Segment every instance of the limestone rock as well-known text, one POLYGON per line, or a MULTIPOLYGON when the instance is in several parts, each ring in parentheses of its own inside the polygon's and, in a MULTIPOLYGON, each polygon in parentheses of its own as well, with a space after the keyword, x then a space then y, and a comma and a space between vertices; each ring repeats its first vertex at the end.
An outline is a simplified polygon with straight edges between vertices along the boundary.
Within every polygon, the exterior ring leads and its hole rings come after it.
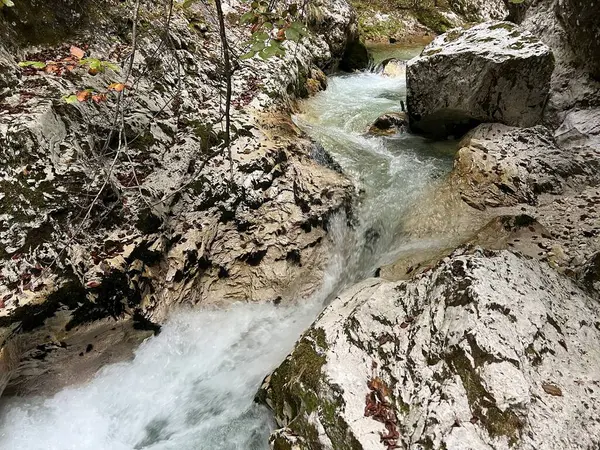
POLYGON ((408 119, 406 113, 400 112, 392 112, 390 113, 386 113, 377 118, 369 128, 368 133, 374 135, 387 135, 400 133, 404 133, 408 126, 408 119))
POLYGON ((600 411, 600 357, 598 321, 600 317, 600 304, 573 283, 542 264, 505 251, 495 253, 476 251, 471 254, 456 253, 412 281, 395 283, 374 279, 365 280, 333 301, 298 343, 293 353, 271 376, 266 395, 280 425, 306 441, 301 449, 333 448, 358 450, 444 448, 449 450, 478 449, 514 449, 597 448, 600 444, 600 428, 596 420, 600 411))
MULTIPOLYGON (((325 81, 323 71, 337 67, 347 42, 356 38, 355 15, 346 0, 330 0, 321 4, 319 15, 309 17, 311 34, 298 45, 289 43, 285 57, 266 60, 255 58, 240 62, 233 78, 231 163, 224 146, 222 103, 223 84, 218 27, 204 19, 216 17, 211 3, 195 2, 184 10, 176 7, 170 22, 168 49, 161 42, 165 27, 163 4, 141 2, 140 21, 149 32, 139 33, 130 82, 136 89, 124 90, 123 121, 114 122, 118 95, 110 92, 105 101, 68 104, 62 98, 87 87, 102 92, 125 72, 128 61, 132 12, 124 2, 109 6, 91 1, 102 11, 93 22, 69 20, 85 2, 61 2, 61 14, 43 16, 49 29, 70 21, 69 40, 63 43, 60 32, 49 39, 32 48, 15 25, 0 14, 0 29, 11 28, 0 43, 0 333, 15 325, 29 344, 23 348, 21 366, 33 365, 40 370, 14 375, 20 386, 44 384, 23 378, 51 371, 46 365, 78 357, 59 347, 49 333, 41 333, 58 314, 65 315, 57 332, 65 343, 85 331, 87 322, 123 320, 139 317, 160 324, 177 305, 242 301, 281 301, 306 296, 317 286, 327 255, 327 220, 337 210, 349 207, 354 190, 346 177, 311 158, 312 143, 295 127, 286 111, 299 97, 321 88, 325 81), (85 41, 88 56, 121 64, 121 73, 109 69, 93 75, 82 69, 66 76, 16 66, 20 60, 60 61, 69 56, 69 45, 85 41), (52 357, 35 361, 36 345, 52 349, 52 357)), ((232 50, 240 55, 251 30, 228 20, 232 50)), ((24 28, 40 21, 31 2, 17 2, 31 14, 22 15, 24 28)), ((227 5, 231 17, 245 13, 246 4, 232 2, 227 5)))
POLYGON ((393 78, 404 78, 406 75, 406 69, 407 61, 401 60, 394 58, 390 58, 381 62, 376 69, 376 71, 381 73, 382 75, 393 78))
POLYGON ((557 11, 565 27, 570 44, 582 63, 587 66, 594 77, 600 78, 600 28, 598 6, 596 0, 559 0, 557 11))
POLYGON ((591 256, 582 268, 580 276, 581 281, 588 287, 595 290, 600 294, 600 251, 591 256))
MULTIPOLYGON (((521 26, 537 36, 552 49, 556 61, 555 68, 551 80, 551 93, 544 115, 545 123, 556 129, 563 121, 567 112, 574 108, 588 108, 592 106, 600 106, 600 81, 594 78, 578 55, 587 46, 589 52, 592 46, 597 45, 598 39, 592 39, 593 32, 589 29, 590 22, 581 23, 587 29, 580 31, 588 35, 587 41, 573 41, 571 37, 580 32, 576 28, 571 30, 573 23, 566 23, 561 16, 562 9, 566 3, 577 6, 580 2, 575 0, 571 2, 561 2, 554 0, 528 1, 523 8, 527 7, 521 26)), ((583 7, 580 12, 573 13, 570 18, 575 18, 580 14, 585 17, 588 13, 592 21, 597 20, 597 15, 594 7, 584 7, 595 2, 587 1, 582 3, 583 7)))
POLYGON ((508 6, 504 0, 457 0, 457 1, 450 2, 451 9, 465 19, 466 22, 477 23, 492 20, 506 20, 509 14, 508 6))
POLYGON ((541 121, 543 109, 547 101, 550 79, 554 66, 554 60, 551 50, 530 33, 509 22, 487 22, 466 30, 454 29, 437 38, 423 50, 420 56, 409 61, 407 69, 407 104, 412 128, 417 131, 436 136, 460 135, 479 122, 499 122, 516 126, 533 126, 541 121))
POLYGON ((521 203, 536 204, 538 196, 543 193, 562 194, 570 187, 595 185, 600 179, 600 148, 582 146, 570 149, 559 148, 549 130, 541 126, 522 129, 499 124, 482 124, 467 135, 461 142, 460 149, 456 156, 451 182, 457 185, 464 200, 470 205, 478 209, 483 209, 487 206, 511 206, 521 203))
POLYGON ((558 144, 562 147, 570 147, 583 145, 596 148, 600 147, 600 107, 593 109, 587 109, 575 110, 568 113, 560 127, 554 133, 558 144))

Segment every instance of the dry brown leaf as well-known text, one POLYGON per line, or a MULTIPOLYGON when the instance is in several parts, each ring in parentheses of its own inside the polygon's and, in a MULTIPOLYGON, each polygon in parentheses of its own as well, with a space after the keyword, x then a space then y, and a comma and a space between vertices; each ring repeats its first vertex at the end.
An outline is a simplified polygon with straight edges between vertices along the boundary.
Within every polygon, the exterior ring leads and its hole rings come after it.
POLYGON ((558 386, 548 383, 543 383, 542 386, 543 390, 547 393, 554 396, 563 396, 562 391, 558 386))
POLYGON ((118 92, 122 92, 126 87, 126 85, 122 83, 111 83, 108 87, 108 89, 114 91, 118 92))
POLYGON ((81 59, 85 56, 85 51, 80 48, 75 46, 71 46, 70 51, 71 55, 75 56, 76 58, 81 59))
POLYGON ((57 63, 53 62, 49 62, 44 69, 46 73, 57 75, 61 75, 62 73, 62 69, 57 63))
POLYGON ((107 99, 106 94, 102 93, 103 94, 96 94, 91 96, 92 100, 96 103, 101 103, 106 101, 107 99))
POLYGON ((91 96, 91 91, 87 90, 83 90, 85 91, 81 91, 76 94, 77 100, 80 102, 84 102, 88 100, 91 96))

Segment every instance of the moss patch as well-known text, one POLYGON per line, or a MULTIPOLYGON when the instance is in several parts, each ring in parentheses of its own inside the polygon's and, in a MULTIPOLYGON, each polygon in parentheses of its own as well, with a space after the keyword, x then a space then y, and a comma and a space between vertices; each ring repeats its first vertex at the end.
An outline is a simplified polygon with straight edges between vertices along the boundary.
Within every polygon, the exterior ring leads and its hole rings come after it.
POLYGON ((522 421, 514 412, 509 409, 502 411, 497 407, 495 398, 486 390, 477 369, 477 363, 474 367, 467 355, 462 349, 458 348, 445 358, 446 362, 453 372, 459 375, 463 384, 472 413, 475 418, 479 419, 491 437, 507 437, 511 447, 519 442, 523 425, 522 421))
POLYGON ((441 12, 433 8, 421 8, 414 11, 414 15, 417 20, 423 25, 437 33, 444 33, 454 26, 441 12))

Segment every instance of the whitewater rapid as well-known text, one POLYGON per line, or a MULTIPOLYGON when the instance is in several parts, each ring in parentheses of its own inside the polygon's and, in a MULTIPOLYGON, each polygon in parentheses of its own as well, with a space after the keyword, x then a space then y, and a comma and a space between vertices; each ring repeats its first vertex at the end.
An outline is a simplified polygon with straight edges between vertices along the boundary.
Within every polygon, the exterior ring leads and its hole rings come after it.
POLYGON ((334 217, 329 227, 333 248, 331 259, 320 289, 312 298, 292 306, 236 304, 224 310, 198 311, 181 309, 165 324, 161 333, 143 343, 132 361, 106 366, 90 383, 66 389, 49 398, 15 398, 3 403, 0 421, 0 448, 4 450, 235 450, 264 450, 268 448, 268 435, 274 426, 269 410, 252 402, 264 377, 286 357, 297 339, 316 317, 326 302, 342 288, 373 274, 378 266, 393 259, 399 248, 409 245, 429 245, 425 242, 406 242, 402 229, 402 216, 428 186, 449 170, 451 161, 443 145, 439 147, 415 136, 405 135, 392 138, 370 137, 364 133, 370 123, 381 113, 398 110, 405 93, 404 81, 370 73, 331 77, 326 91, 305 102, 294 121, 328 150, 359 187, 361 201, 351 228, 344 214, 334 217))

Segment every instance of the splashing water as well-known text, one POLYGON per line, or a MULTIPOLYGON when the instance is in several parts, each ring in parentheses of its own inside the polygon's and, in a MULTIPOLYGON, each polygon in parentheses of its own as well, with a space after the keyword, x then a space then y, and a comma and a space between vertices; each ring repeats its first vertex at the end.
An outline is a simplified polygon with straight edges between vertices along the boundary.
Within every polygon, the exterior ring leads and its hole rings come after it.
POLYGON ((204 311, 181 310, 171 318, 158 336, 148 340, 138 349, 134 360, 106 367, 90 383, 66 389, 49 398, 15 398, 3 404, 0 428, 0 448, 7 450, 234 450, 263 450, 268 448, 268 436, 274 425, 268 411, 252 401, 263 378, 281 362, 330 297, 344 287, 371 274, 378 265, 392 259, 395 249, 403 246, 402 216, 427 185, 448 170, 450 160, 445 147, 433 145, 417 137, 405 135, 394 138, 367 137, 362 133, 380 113, 397 110, 405 89, 403 80, 386 78, 375 73, 331 77, 328 90, 307 101, 295 121, 326 148, 363 190, 355 228, 349 229, 343 216, 335 217, 330 225, 330 235, 334 242, 334 250, 320 291, 306 302, 289 307, 237 303, 226 310, 204 311))

